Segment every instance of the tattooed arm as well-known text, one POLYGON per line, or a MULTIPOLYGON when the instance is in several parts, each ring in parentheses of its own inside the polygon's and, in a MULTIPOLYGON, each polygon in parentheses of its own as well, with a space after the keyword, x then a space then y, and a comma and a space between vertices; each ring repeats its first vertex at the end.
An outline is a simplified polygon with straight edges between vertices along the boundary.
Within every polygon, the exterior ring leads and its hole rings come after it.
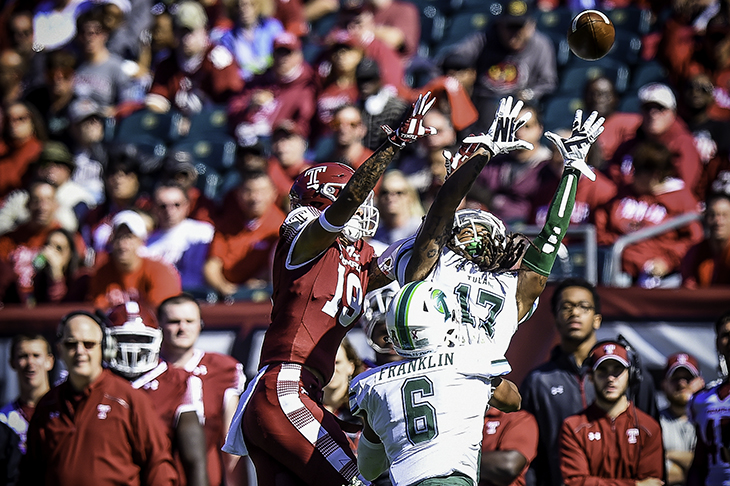
MULTIPOLYGON (((336 200, 326 210, 325 215, 327 222, 334 227, 342 227, 352 218, 373 189, 397 151, 413 141, 436 132, 432 127, 423 127, 422 118, 436 99, 430 99, 430 92, 414 102, 412 114, 395 131, 386 126, 382 127, 389 136, 386 140, 355 172, 336 200)), ((324 228, 319 220, 315 220, 303 230, 292 251, 291 262, 296 265, 310 260, 318 255, 333 243, 340 234, 324 228)))

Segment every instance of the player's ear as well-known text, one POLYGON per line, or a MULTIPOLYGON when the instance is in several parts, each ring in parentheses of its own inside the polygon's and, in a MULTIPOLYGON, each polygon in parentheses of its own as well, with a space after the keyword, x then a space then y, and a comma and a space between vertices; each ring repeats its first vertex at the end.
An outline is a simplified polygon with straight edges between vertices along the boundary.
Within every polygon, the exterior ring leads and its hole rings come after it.
POLYGON ((48 355, 44 365, 44 370, 50 372, 53 368, 55 363, 55 359, 53 355, 51 354, 48 355))
POLYGON ((597 331, 601 327, 602 321, 602 315, 600 314, 595 314, 593 318, 593 329, 597 331))

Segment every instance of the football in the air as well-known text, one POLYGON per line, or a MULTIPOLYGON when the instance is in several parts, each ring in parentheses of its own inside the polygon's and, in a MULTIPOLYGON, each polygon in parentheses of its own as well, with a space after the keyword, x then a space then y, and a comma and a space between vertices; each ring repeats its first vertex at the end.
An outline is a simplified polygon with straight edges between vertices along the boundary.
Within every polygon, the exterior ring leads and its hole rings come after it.
POLYGON ((602 12, 595 10, 585 10, 576 15, 573 19, 567 37, 568 43, 571 50, 577 57, 586 60, 596 60, 601 58, 607 54, 613 45, 615 40, 615 29, 613 24, 609 18, 602 12))

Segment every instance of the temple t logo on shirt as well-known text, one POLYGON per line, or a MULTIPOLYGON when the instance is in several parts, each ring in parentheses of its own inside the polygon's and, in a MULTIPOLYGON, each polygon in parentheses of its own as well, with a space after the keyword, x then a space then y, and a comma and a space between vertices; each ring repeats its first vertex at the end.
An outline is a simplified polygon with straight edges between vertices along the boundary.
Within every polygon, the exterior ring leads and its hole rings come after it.
POLYGON ((100 404, 96 406, 98 412, 97 417, 102 420, 107 418, 107 416, 111 409, 111 405, 100 404))
POLYGON ((640 431, 636 428, 632 428, 627 430, 628 443, 631 444, 636 444, 638 440, 639 432, 640 431))
POLYGON ((601 433, 599 432, 589 432, 588 435, 588 440, 591 441, 596 441, 601 440, 601 433))

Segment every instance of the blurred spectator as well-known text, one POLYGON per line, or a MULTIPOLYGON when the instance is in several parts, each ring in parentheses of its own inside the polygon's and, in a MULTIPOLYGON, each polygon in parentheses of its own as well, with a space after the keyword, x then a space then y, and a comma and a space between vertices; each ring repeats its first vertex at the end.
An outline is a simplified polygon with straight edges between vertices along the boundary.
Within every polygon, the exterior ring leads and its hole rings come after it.
POLYGON ((349 440, 354 453, 356 453, 362 420, 358 417, 352 415, 349 405, 349 388, 352 378, 364 371, 363 363, 355 348, 345 335, 337 351, 335 359, 334 372, 330 380, 322 391, 322 403, 326 409, 332 413, 344 424, 350 424, 354 427, 349 431, 347 425, 342 426, 349 440))
POLYGON ((711 194, 708 198, 705 213, 706 238, 689 249, 682 262, 682 286, 689 288, 705 288, 717 285, 730 285, 730 196, 725 192, 711 194))
MULTIPOLYGON (((730 150, 730 122, 713 119, 709 117, 709 109, 714 103, 713 93, 714 87, 709 76, 703 73, 697 73, 684 82, 682 93, 680 97, 679 113, 687 125, 694 138, 696 148, 703 164, 706 164, 719 153, 727 155, 730 150)), ((704 193, 699 195, 703 197, 704 193)))
POLYGON ((162 171, 162 180, 166 180, 173 181, 184 189, 189 203, 189 209, 188 216, 190 219, 212 223, 215 216, 218 210, 214 201, 207 197, 202 192, 196 185, 198 178, 198 173, 196 168, 193 164, 193 159, 191 153, 180 151, 175 151, 167 157, 164 163, 162 171))
POLYGON ((82 60, 76 71, 74 81, 74 93, 79 98, 89 98, 98 103, 107 116, 115 115, 115 107, 129 98, 130 78, 123 68, 123 59, 116 54, 111 53, 107 48, 106 44, 109 37, 109 30, 104 21, 103 7, 98 6, 79 16, 77 23, 78 33, 77 39, 81 49, 82 60))
POLYGON ((25 102, 19 101, 5 106, 3 110, 5 117, 2 129, 2 144, 0 148, 0 195, 0 202, 12 191, 22 187, 22 178, 32 162, 36 160, 42 149, 42 145, 46 138, 46 132, 41 118, 35 109, 25 102))
POLYGON ((415 234, 422 221, 425 212, 419 198, 418 194, 402 172, 398 170, 389 170, 384 174, 377 200, 377 205, 380 215, 380 223, 373 239, 387 246, 397 241, 415 234))
POLYGON ((274 39, 285 30, 280 21, 272 17, 274 10, 274 3, 270 0, 234 0, 234 27, 222 36, 219 43, 226 48, 233 54, 241 77, 246 81, 250 81, 254 75, 261 74, 267 70, 272 64, 274 39))
POLYGON ((460 140, 469 134, 463 131, 477 121, 479 115, 472 101, 473 90, 476 79, 476 70, 473 64, 463 55, 457 52, 453 52, 440 61, 441 76, 437 76, 427 83, 422 90, 431 90, 436 99, 437 106, 441 112, 449 115, 454 128, 459 134, 460 140))
POLYGON ((105 192, 105 201, 88 213, 82 224, 82 233, 85 239, 96 253, 105 251, 112 230, 111 225, 112 218, 120 211, 135 208, 146 209, 150 207, 149 197, 141 192, 138 172, 139 164, 134 147, 125 146, 111 148, 109 164, 104 172, 105 192))
POLYGON ((522 116, 528 112, 532 113, 532 117, 516 132, 516 136, 520 139, 530 143, 534 146, 532 150, 519 150, 493 157, 477 178, 475 187, 491 194, 491 200, 488 210, 510 227, 527 223, 530 217, 531 205, 530 199, 541 189, 538 178, 539 167, 541 163, 552 158, 551 149, 540 143, 543 135, 543 127, 539 112, 535 106, 524 106, 518 116, 522 116))
POLYGON ((329 152, 325 153, 319 153, 317 156, 317 162, 339 162, 356 169, 372 155, 373 151, 365 147, 362 143, 367 129, 363 123, 362 116, 360 110, 353 105, 345 105, 336 110, 333 117, 332 126, 334 132, 333 139, 333 146, 329 152))
POLYGON ((174 15, 175 36, 179 41, 173 53, 159 64, 155 71, 151 87, 146 99, 147 106, 154 111, 167 112, 173 107, 188 115, 199 112, 205 105, 227 103, 232 96, 243 88, 244 84, 240 76, 232 54, 225 47, 211 45, 206 28, 207 18, 202 6, 197 1, 187 0, 180 3, 174 15))
POLYGON ((156 8, 150 9, 153 16, 149 34, 149 38, 143 38, 140 44, 140 54, 138 62, 140 69, 140 76, 145 75, 149 76, 155 72, 158 65, 172 54, 177 42, 174 32, 173 18, 170 12, 161 5, 163 4, 158 4, 156 8))
POLYGON ((533 16, 532 0, 504 0, 502 4, 502 14, 489 23, 484 31, 471 36, 443 55, 447 56, 454 52, 463 55, 476 67, 477 78, 472 99, 480 114, 480 119, 472 131, 478 132, 486 132, 491 124, 491 115, 489 119, 483 118, 481 114, 491 114, 502 96, 512 95, 525 101, 539 102, 543 96, 554 91, 557 85, 557 69, 554 46, 547 36, 536 30, 536 22, 533 16))
MULTIPOLYGON (((103 16, 103 22, 109 33, 109 37, 107 43, 107 48, 111 53, 120 57, 121 59, 134 62, 138 60, 140 53, 140 38, 141 30, 136 30, 138 23, 130 21, 132 14, 132 4, 130 0, 101 0, 103 16)), ((148 24, 144 26, 145 30, 148 27, 152 16, 149 8, 143 17, 146 17, 148 24)), ((134 2, 140 4, 149 4, 148 0, 143 2, 134 2)), ((128 66, 133 66, 132 64, 124 63, 128 66)))
POLYGON ((660 424, 662 428, 662 436, 666 459, 665 464, 668 486, 685 485, 687 473, 692 461, 696 444, 696 432, 694 426, 688 419, 687 406, 693 394, 703 389, 706 384, 701 376, 698 362, 694 357, 686 353, 676 353, 668 356, 664 371, 664 378, 662 382, 662 387, 669 404, 666 408, 660 411, 660 424))
POLYGON ((43 0, 38 3, 34 11, 33 25, 34 37, 34 43, 41 49, 52 51, 66 46, 72 42, 77 34, 77 20, 80 15, 94 6, 93 2, 86 0, 43 0))
POLYGON ((247 173, 235 192, 236 204, 225 207, 217 224, 207 261, 204 266, 204 273, 207 283, 223 296, 232 296, 245 289, 239 286, 260 287, 262 282, 267 284, 271 279, 271 260, 279 235, 279 227, 286 216, 276 205, 276 192, 271 181, 264 171, 247 173))
POLYGON ((4 104, 12 103, 21 99, 25 93, 26 87, 23 79, 26 73, 27 67, 27 63, 19 53, 13 49, 5 49, 0 52, 0 101, 4 104))
POLYGON ((404 62, 409 60, 416 54, 421 33, 418 8, 412 2, 397 0, 364 0, 372 5, 374 12, 374 33, 375 37, 390 47, 398 53, 404 62))
POLYGON ((74 95, 74 80, 77 63, 75 55, 67 50, 59 50, 48 53, 45 58, 44 82, 28 93, 25 100, 34 106, 43 117, 50 139, 59 141, 64 143, 73 150, 74 140, 71 134, 70 121, 68 111, 74 95))
MULTIPOLYGON (((71 176, 75 168, 72 156, 66 147, 61 142, 49 141, 44 144, 43 150, 30 169, 36 177, 47 181, 56 187, 56 199, 58 206, 54 217, 64 229, 74 232, 78 229, 78 215, 84 216, 90 208, 95 206, 95 201, 92 195, 81 185, 71 180, 71 176)), ((27 206, 28 192, 24 190, 19 190, 12 193, 0 210, 0 227, 7 228, 13 228, 22 223, 26 222, 30 217, 27 206)))
POLYGON ((33 279, 33 297, 36 303, 83 302, 87 294, 91 278, 91 271, 84 264, 83 248, 77 246, 79 242, 77 235, 61 228, 50 231, 45 244, 40 250, 39 254, 33 261, 33 266, 35 273, 33 279))
POLYGON ((99 266, 91 282, 88 298, 96 308, 107 309, 132 300, 145 303, 150 306, 157 306, 165 299, 181 292, 180 276, 172 266, 166 263, 141 256, 139 251, 144 245, 148 235, 145 221, 140 214, 130 210, 118 212, 112 221, 111 248, 108 261, 99 266))
POLYGON ((21 8, 12 12, 7 22, 7 31, 9 38, 9 46, 22 56, 26 69, 23 82, 27 88, 32 88, 43 83, 45 54, 38 53, 34 47, 33 16, 32 11, 21 8))
POLYGON ((289 192, 296 177, 313 163, 304 157, 308 146, 306 139, 302 136, 294 122, 290 120, 282 120, 274 129, 272 136, 272 154, 268 162, 268 174, 274 184, 279 195, 279 205, 288 210, 289 204, 288 200, 289 192))
POLYGON ((645 141, 660 143, 666 146, 672 153, 673 170, 668 174, 678 177, 684 181, 685 187, 691 191, 695 190, 700 178, 702 167, 699 155, 694 144, 694 139, 683 121, 677 117, 676 110, 677 106, 675 97, 672 91, 668 86, 658 83, 651 83, 642 87, 639 92, 639 98, 641 102, 642 122, 637 131, 635 137, 621 144, 616 150, 606 172, 619 187, 631 183, 634 169, 631 155, 637 145, 645 141))
MULTIPOLYGON (((617 189, 614 183, 606 176, 600 172, 594 170, 596 181, 590 181, 584 175, 579 178, 574 207, 571 216, 571 224, 592 224, 595 210, 612 199, 617 194, 617 189)), ((552 157, 541 164, 537 169, 538 186, 541 188, 530 196, 532 207, 530 224, 545 225, 549 206, 552 196, 557 188, 565 164, 562 156, 554 145, 551 145, 552 157)), ((571 131, 567 129, 561 129, 554 132, 565 138, 570 138, 571 131)), ((595 144, 589 153, 591 159, 595 144)), ((588 160, 589 165, 592 160, 588 160)))
POLYGON ((588 482, 599 483, 601 479, 607 480, 631 482, 641 486, 663 486, 664 464, 661 427, 655 419, 641 410, 627 397, 626 392, 630 386, 631 364, 627 349, 618 342, 604 341, 595 346, 588 358, 590 367, 588 376, 596 391, 596 399, 582 411, 564 420, 559 441, 560 453, 560 467, 566 486, 582 485, 588 482))
POLYGON ((523 410, 507 413, 501 411, 494 407, 490 407, 487 411, 483 431, 483 437, 481 455, 479 486, 525 486, 525 475, 530 463, 537 455, 538 427, 534 416, 523 410))
POLYGON ((446 176, 446 171, 443 150, 448 149, 455 153, 455 145, 458 149, 456 134, 449 118, 439 111, 432 109, 424 117, 424 123, 434 128, 438 131, 415 144, 415 149, 410 155, 403 154, 397 167, 406 175, 409 182, 418 192, 422 203, 425 209, 429 208, 439 189, 443 184, 446 176))
POLYGON ((10 347, 10 366, 15 372, 18 382, 19 396, 14 400, 0 409, 0 421, 12 428, 19 437, 19 450, 24 454, 26 450, 26 443, 28 426, 38 402, 50 389, 50 381, 49 374, 54 366, 54 358, 51 346, 45 337, 41 334, 34 334, 29 332, 13 335, 10 347))
POLYGON ((207 352, 197 346, 204 325, 199 304, 190 294, 184 293, 165 300, 160 305, 157 312, 159 322, 163 335, 160 357, 170 366, 183 369, 191 376, 198 378, 202 383, 202 397, 205 415, 204 429, 206 434, 208 475, 210 486, 225 484, 246 486, 248 482, 241 482, 241 476, 245 476, 247 467, 242 465, 249 459, 230 455, 220 450, 238 405, 239 399, 245 388, 246 380, 242 364, 232 357, 221 353, 207 352), (220 482, 225 477, 225 483, 220 482))
POLYGON ((592 151, 600 150, 594 158, 597 168, 602 169, 612 158, 620 144, 634 137, 642 121, 641 115, 634 113, 617 112, 617 107, 619 100, 613 81, 605 76, 599 76, 586 84, 583 94, 583 99, 585 106, 585 112, 597 111, 599 115, 605 118, 604 131, 598 139, 597 144, 592 147, 592 151))
POLYGON ((314 22, 327 15, 338 12, 340 5, 339 0, 304 0, 304 13, 305 19, 309 22, 314 22))
POLYGON ((357 105, 361 110, 363 121, 367 129, 364 144, 369 150, 375 150, 386 140, 386 133, 381 129, 382 125, 396 126, 404 117, 408 108, 408 104, 398 96, 393 88, 382 84, 379 67, 375 61, 369 58, 363 58, 357 66, 355 73, 359 95, 357 99, 357 105))
MULTIPOLYGON (((668 148, 660 142, 644 141, 633 146, 633 179, 631 183, 619 189, 617 195, 603 207, 594 212, 598 245, 612 245, 620 237, 645 228, 657 226, 685 213, 700 211, 698 202, 682 180, 671 177, 673 171, 672 154, 668 148)), ((678 271, 680 262, 690 247, 702 239, 701 223, 694 221, 685 226, 672 229, 658 235, 629 245, 623 253, 622 269, 631 276, 634 282, 646 288, 660 286, 664 278, 678 271)))
POLYGON ((317 66, 317 77, 316 110, 315 119, 316 125, 312 138, 315 143, 321 137, 332 133, 330 128, 334 112, 343 105, 355 104, 358 99, 358 85, 356 81, 356 70, 363 57, 363 50, 358 41, 344 31, 340 31, 331 40, 332 44, 327 53, 326 59, 317 66))
POLYGON ((182 288, 187 291, 193 291, 201 289, 205 286, 202 269, 202 264, 207 257, 209 245, 212 240, 214 229, 211 223, 189 219, 190 204, 185 189, 175 182, 164 182, 155 189, 153 199, 154 207, 157 223, 157 227, 149 237, 144 252, 146 256, 158 258, 174 266, 180 273, 182 288))
MULTIPOLYGON (((48 241, 51 232, 61 227, 60 223, 54 218, 58 205, 56 198, 56 188, 47 181, 37 180, 30 184, 28 191, 29 195, 27 204, 30 216, 28 221, 0 238, 0 259, 6 262, 9 266, 4 272, 13 271, 17 294, 13 299, 22 302, 33 300, 34 278, 37 268, 44 266, 36 258, 48 241)), ((80 255, 85 255, 85 247, 79 234, 74 235, 76 247, 80 255)), ((7 282, 7 275, 1 281, 7 282)))
POLYGON ((71 124, 71 132, 74 142, 73 164, 76 166, 72 176, 72 180, 86 189, 93 197, 95 205, 104 200, 104 183, 102 175, 107 164, 107 147, 104 143, 105 131, 105 116, 101 107, 91 99, 81 99, 73 101, 69 108, 68 112, 71 124))
POLYGON ((304 60, 301 43, 297 37, 285 31, 274 39, 274 60, 272 66, 264 73, 253 78, 241 95, 233 99, 229 105, 229 122, 239 143, 243 145, 251 145, 260 137, 270 137, 274 126, 281 120, 288 119, 295 122, 299 130, 305 137, 309 136, 312 118, 315 112, 315 87, 313 70, 304 60))
POLYGON ((304 6, 302 0, 275 0, 275 10, 274 17, 278 19, 283 25, 285 31, 290 32, 299 37, 303 37, 309 33, 310 27, 305 16, 304 6))
MULTIPOLYGON (((400 92, 404 90, 404 77, 405 71, 403 62, 396 51, 386 43, 376 37, 376 27, 374 13, 374 6, 365 0, 342 0, 338 23, 338 27, 346 30, 363 47, 365 57, 375 60, 380 69, 383 84, 391 86, 400 92)), ((336 30, 330 35, 338 35, 336 30)))

